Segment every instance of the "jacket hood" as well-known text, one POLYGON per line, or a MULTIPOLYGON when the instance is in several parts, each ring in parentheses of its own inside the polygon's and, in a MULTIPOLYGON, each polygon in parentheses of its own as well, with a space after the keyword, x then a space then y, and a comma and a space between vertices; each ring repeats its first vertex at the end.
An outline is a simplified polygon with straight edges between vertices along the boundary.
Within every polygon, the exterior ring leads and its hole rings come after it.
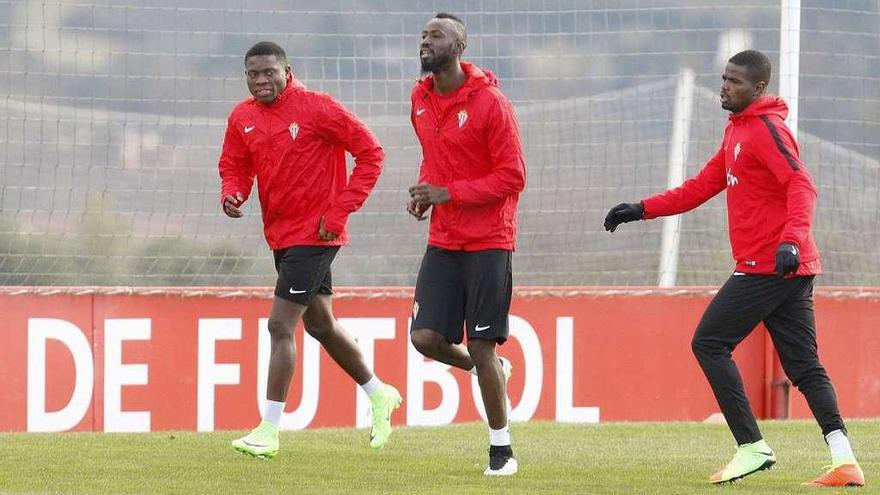
MULTIPOLYGON (((478 90, 488 87, 497 87, 499 83, 498 78, 490 71, 482 69, 471 63, 461 61, 460 66, 467 76, 463 86, 460 90, 462 95, 466 95, 478 90)), ((418 81, 417 88, 426 93, 432 92, 434 85, 434 79, 433 74, 430 74, 418 81)))
POLYGON ((766 95, 754 101, 741 112, 730 115, 729 119, 733 121, 744 118, 765 115, 774 115, 778 116, 783 120, 788 116, 788 108, 786 103, 781 97, 773 95, 766 95))
POLYGON ((306 86, 294 76, 292 71, 287 78, 287 85, 285 89, 285 93, 288 89, 294 91, 302 91, 306 89, 306 86))

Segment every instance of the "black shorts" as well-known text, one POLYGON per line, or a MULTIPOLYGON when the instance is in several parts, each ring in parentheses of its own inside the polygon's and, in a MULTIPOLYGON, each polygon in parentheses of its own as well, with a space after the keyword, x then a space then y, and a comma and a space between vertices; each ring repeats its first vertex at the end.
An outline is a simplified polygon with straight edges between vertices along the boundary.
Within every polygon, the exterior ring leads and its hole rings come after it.
POLYGON ((504 343, 508 336, 508 316, 512 293, 512 251, 496 249, 468 252, 447 250, 429 245, 422 261, 416 285, 411 329, 430 329, 443 334, 449 343, 462 343, 465 323, 468 339, 484 339, 504 343))
POLYGON ((274 251, 275 267, 278 274, 274 295, 295 303, 307 306, 316 294, 332 294, 331 264, 339 250, 339 246, 295 246, 274 251))

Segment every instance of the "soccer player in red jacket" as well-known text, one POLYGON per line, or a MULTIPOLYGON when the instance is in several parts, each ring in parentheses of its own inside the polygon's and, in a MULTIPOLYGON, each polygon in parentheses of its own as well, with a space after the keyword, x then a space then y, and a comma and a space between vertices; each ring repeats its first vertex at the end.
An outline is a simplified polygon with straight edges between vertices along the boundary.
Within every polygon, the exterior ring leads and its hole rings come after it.
POLYGON ((525 166, 516 117, 512 105, 500 91, 494 74, 459 60, 467 42, 465 26, 459 18, 449 14, 437 14, 425 27, 421 35, 420 56, 422 71, 432 73, 417 83, 412 92, 411 121, 424 153, 417 185, 409 188, 411 199, 406 209, 420 221, 432 207, 428 244, 417 279, 410 338, 416 349, 425 356, 470 372, 477 376, 490 430, 489 464, 484 475, 511 475, 517 472, 517 461, 513 456, 508 425, 506 383, 510 373, 510 362, 496 355, 496 345, 505 343, 508 335, 508 314, 512 292, 512 256, 516 234, 516 213, 519 194, 525 187, 525 166), (464 326, 467 330, 467 346, 462 345, 464 326))
POLYGON ((360 208, 372 190, 381 172, 384 153, 377 139, 357 117, 328 95, 307 90, 293 75, 284 50, 273 42, 260 42, 249 49, 244 59, 248 89, 253 96, 238 103, 229 116, 219 167, 222 184, 221 200, 224 213, 233 219, 242 217, 241 206, 248 199, 256 177, 267 245, 273 250, 278 276, 268 322, 271 344, 266 405, 260 425, 246 436, 233 442, 233 447, 243 453, 264 458, 274 457, 278 450, 278 427, 295 365, 294 328, 301 318, 307 332, 318 341, 342 369, 364 389, 372 403, 371 447, 381 448, 391 434, 390 414, 401 404, 401 396, 395 388, 380 381, 366 363, 359 347, 350 334, 338 324, 332 313, 331 264, 340 247, 348 242, 346 226, 349 215, 360 208), (355 163, 351 176, 347 177, 345 151, 353 155, 355 163))
POLYGON ((736 269, 706 309, 693 338, 692 347, 738 445, 732 461, 709 478, 711 483, 731 482, 774 465, 776 458, 760 433, 731 352, 762 321, 766 325, 787 376, 804 395, 830 448, 832 461, 831 469, 805 486, 862 486, 865 479, 852 451, 838 406, 835 390, 818 357, 813 302, 813 279, 821 271, 819 255, 811 230, 817 192, 800 157, 796 140, 784 123, 788 111, 783 99, 765 94, 772 69, 767 55, 750 49, 730 58, 723 74, 720 95, 722 108, 732 112, 719 150, 697 175, 680 186, 632 204, 620 204, 609 210, 603 226, 612 233, 620 223, 679 214, 695 208, 726 189, 730 241, 736 269))

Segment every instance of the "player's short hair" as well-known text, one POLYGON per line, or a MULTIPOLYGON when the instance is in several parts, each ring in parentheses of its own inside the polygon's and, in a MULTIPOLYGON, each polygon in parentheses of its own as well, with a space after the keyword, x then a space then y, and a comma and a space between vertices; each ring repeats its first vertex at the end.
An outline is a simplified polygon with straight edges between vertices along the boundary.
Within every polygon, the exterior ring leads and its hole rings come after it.
POLYGON ((769 86, 771 75, 771 65, 769 57, 760 51, 754 50, 747 50, 738 53, 729 59, 730 63, 741 66, 746 67, 748 75, 752 83, 756 83, 762 81, 769 86))
POLYGON ((455 15, 450 13, 440 12, 433 17, 436 19, 448 19, 452 21, 457 25, 460 37, 462 41, 466 43, 467 33, 466 27, 462 19, 455 15))
POLYGON ((454 21, 461 25, 463 27, 465 26, 463 20, 457 16, 453 14, 442 12, 441 13, 437 13, 434 17, 434 18, 443 19, 449 19, 454 21))
POLYGON ((253 56, 270 55, 274 55, 278 61, 287 62, 286 52, 276 43, 268 41, 261 41, 252 46, 246 53, 244 58, 245 62, 249 58, 253 56))

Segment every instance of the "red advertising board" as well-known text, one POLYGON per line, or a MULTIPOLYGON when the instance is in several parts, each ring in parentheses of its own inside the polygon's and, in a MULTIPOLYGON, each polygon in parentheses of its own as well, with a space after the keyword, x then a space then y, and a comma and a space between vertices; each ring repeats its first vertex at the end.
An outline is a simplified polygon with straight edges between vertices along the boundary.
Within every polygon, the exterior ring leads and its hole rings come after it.
MULTIPOLYGON (((0 314, 4 314, 3 344, 0 348, 0 431, 130 431, 248 429, 258 422, 264 388, 269 344, 266 326, 272 291, 265 289, 88 289, 6 288, 0 291, 0 314)), ((521 288, 516 291, 511 310, 511 339, 499 351, 515 364, 509 387, 513 421, 540 419, 572 422, 702 420, 717 412, 717 405, 689 347, 692 333, 713 292, 709 289, 521 288)), ((408 342, 408 323, 412 305, 410 289, 363 289, 339 289, 333 305, 338 319, 355 337, 381 380, 395 385, 405 398, 397 420, 403 425, 439 425, 480 419, 482 406, 473 376, 421 357, 408 342)), ((880 416, 880 334, 880 291, 816 291, 820 354, 836 386, 844 417, 880 416)), ((282 426, 287 429, 367 425, 367 402, 364 394, 300 328, 296 332, 298 358, 282 426)), ((753 406, 759 418, 777 414, 771 347, 762 327, 757 330, 734 353, 753 406)), ((801 395, 792 390, 790 412, 793 417, 811 417, 801 395)))

